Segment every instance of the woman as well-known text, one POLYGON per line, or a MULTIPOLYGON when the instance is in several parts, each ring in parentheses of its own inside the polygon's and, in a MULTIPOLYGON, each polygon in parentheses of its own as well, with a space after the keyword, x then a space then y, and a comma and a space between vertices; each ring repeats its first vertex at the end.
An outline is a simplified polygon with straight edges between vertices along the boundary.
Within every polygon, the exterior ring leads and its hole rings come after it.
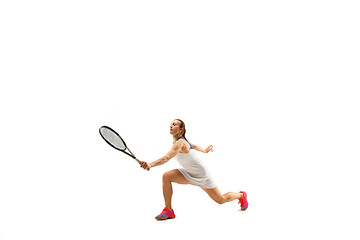
POLYGON ((186 131, 184 122, 179 119, 175 119, 171 124, 170 129, 170 133, 173 137, 174 143, 170 151, 164 156, 157 160, 150 163, 144 162, 140 162, 140 166, 145 169, 148 169, 162 165, 174 157, 175 157, 183 168, 171 170, 163 174, 163 192, 165 203, 165 207, 162 212, 158 216, 154 217, 159 220, 164 220, 176 217, 172 208, 171 201, 173 191, 172 188, 172 182, 180 184, 192 184, 200 187, 216 202, 220 204, 238 199, 241 206, 241 210, 246 210, 248 206, 247 195, 244 191, 236 192, 229 192, 222 195, 201 161, 196 154, 194 150, 206 153, 213 150, 213 146, 211 145, 205 149, 194 144, 188 142, 185 136, 186 131))

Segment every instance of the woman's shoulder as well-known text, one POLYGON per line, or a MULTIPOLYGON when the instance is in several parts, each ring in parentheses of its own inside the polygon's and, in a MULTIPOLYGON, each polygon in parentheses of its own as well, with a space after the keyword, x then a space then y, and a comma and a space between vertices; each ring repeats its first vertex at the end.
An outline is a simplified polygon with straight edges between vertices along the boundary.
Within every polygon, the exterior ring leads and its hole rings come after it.
POLYGON ((184 139, 177 139, 174 143, 173 141, 173 145, 178 145, 180 147, 184 147, 182 146, 186 145, 187 141, 184 139))
POLYGON ((177 139, 175 143, 184 144, 188 142, 184 139, 182 138, 181 138, 179 139, 177 139))

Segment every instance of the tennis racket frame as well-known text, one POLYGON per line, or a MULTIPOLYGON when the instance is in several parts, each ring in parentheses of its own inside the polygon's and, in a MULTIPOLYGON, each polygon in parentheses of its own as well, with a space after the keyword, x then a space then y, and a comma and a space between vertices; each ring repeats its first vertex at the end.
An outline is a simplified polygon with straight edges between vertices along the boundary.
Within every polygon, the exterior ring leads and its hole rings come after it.
MULTIPOLYGON (((99 132, 101 136, 109 145, 115 149, 120 151, 126 154, 131 157, 140 164, 140 159, 139 161, 136 157, 127 146, 126 143, 120 135, 113 129, 107 126, 103 126, 99 128, 99 132), (102 135, 101 130, 102 128, 106 128, 114 133, 120 138, 123 143, 125 147, 125 149, 123 150, 114 146, 111 142, 110 142, 102 135), (126 152, 127 149, 130 153, 126 152)), ((149 169, 146 170, 149 171, 149 169)))

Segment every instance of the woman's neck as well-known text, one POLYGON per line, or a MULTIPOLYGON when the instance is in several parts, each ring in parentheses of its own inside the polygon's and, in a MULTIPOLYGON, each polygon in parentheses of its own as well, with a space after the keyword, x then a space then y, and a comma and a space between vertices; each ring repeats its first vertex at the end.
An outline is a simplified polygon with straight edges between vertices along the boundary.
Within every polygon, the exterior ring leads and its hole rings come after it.
POLYGON ((174 143, 175 142, 177 141, 180 136, 181 138, 181 135, 177 135, 173 136, 174 143))

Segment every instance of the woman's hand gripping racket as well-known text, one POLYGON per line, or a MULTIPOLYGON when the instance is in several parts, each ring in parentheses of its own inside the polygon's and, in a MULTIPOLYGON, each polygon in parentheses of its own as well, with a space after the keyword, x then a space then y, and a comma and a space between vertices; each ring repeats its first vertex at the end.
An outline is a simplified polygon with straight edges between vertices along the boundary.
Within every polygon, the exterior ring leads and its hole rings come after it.
MULTIPOLYGON (((128 155, 134 159, 141 165, 141 161, 139 161, 126 145, 125 142, 117 132, 109 127, 105 126, 101 126, 103 127, 100 127, 99 132, 101 136, 109 145, 118 150, 128 155), (126 152, 127 149, 130 152, 126 152)), ((148 167, 146 170, 149 171, 148 167)))

